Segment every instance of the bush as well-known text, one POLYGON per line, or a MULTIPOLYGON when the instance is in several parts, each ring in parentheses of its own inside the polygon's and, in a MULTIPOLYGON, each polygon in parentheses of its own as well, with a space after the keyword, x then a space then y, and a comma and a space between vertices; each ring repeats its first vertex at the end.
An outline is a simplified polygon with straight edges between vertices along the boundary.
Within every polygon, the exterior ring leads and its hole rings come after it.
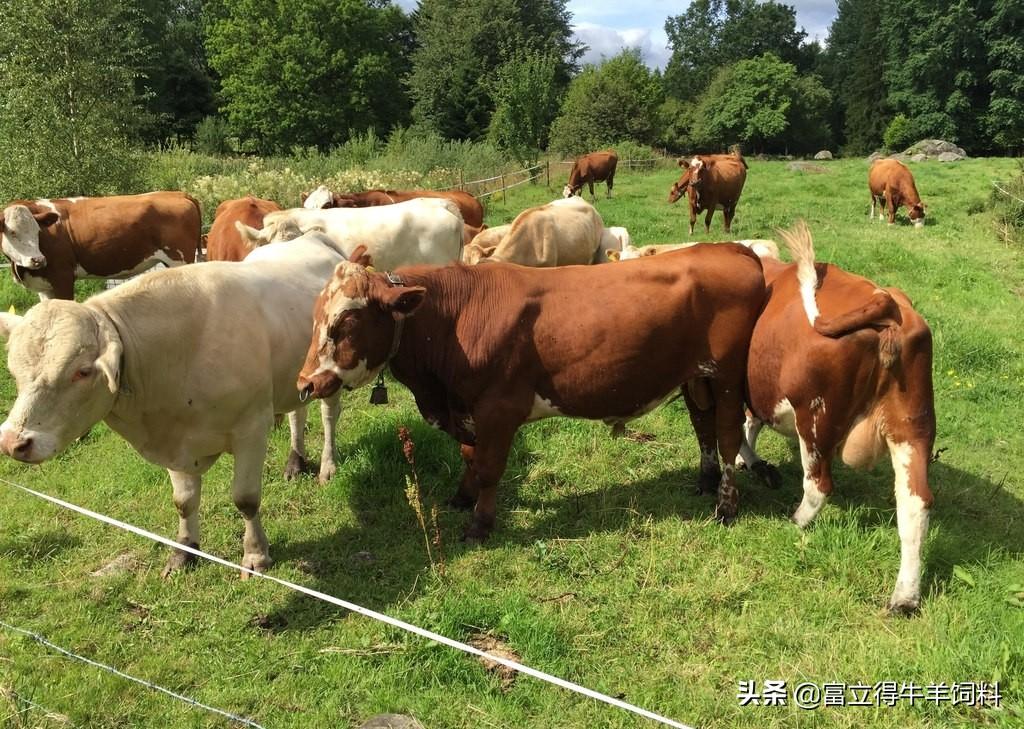
POLYGON ((228 122, 221 116, 207 116, 197 125, 194 137, 195 149, 201 153, 213 155, 224 155, 232 151, 232 145, 229 138, 230 134, 228 122))
POLYGON ((886 129, 883 136, 883 141, 884 147, 888 150, 900 150, 906 148, 911 142, 913 138, 913 130, 911 122, 904 114, 900 113, 895 116, 889 124, 886 129))

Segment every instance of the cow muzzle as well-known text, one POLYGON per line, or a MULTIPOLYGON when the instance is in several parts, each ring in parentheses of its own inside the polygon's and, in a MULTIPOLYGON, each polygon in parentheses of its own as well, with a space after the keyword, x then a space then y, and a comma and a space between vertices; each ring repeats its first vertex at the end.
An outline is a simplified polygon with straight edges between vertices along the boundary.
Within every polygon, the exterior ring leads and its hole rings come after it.
POLYGON ((300 400, 304 402, 310 398, 317 399, 329 397, 336 393, 342 387, 342 381, 335 373, 328 371, 320 371, 308 377, 300 373, 296 384, 300 394, 300 400))
POLYGON ((45 460, 45 455, 40 454, 34 434, 4 426, 0 431, 0 450, 8 456, 22 462, 29 463, 38 463, 45 460))

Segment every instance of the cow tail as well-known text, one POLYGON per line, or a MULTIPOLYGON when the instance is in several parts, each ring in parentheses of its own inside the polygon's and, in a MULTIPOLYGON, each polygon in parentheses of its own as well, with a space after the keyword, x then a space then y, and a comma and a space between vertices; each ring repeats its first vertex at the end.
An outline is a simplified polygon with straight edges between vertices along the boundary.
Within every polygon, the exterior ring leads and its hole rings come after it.
POLYGON ((828 319, 821 317, 816 300, 816 291, 820 284, 820 279, 814 258, 813 242, 809 230, 803 221, 799 221, 791 231, 778 231, 797 266, 797 276, 802 302, 810 324, 818 334, 832 338, 838 338, 863 329, 871 328, 879 332, 879 356, 881 364, 887 368, 891 367, 899 356, 901 348, 899 334, 902 318, 898 304, 888 292, 877 287, 865 303, 828 319))
POLYGON ((196 241, 195 262, 203 261, 204 246, 206 239, 206 235, 202 233, 202 213, 200 204, 198 200, 185 192, 185 197, 191 202, 195 210, 199 224, 199 234, 196 241))

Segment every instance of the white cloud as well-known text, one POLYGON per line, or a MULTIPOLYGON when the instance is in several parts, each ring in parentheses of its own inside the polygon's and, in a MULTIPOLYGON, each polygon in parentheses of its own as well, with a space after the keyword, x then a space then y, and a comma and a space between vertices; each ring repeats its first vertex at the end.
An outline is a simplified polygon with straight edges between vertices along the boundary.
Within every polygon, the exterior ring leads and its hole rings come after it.
POLYGON ((617 29, 582 21, 574 26, 575 38, 590 47, 581 59, 582 63, 596 63, 616 55, 625 48, 638 48, 645 63, 652 67, 663 68, 671 55, 667 47, 667 38, 661 28, 635 28, 617 29))

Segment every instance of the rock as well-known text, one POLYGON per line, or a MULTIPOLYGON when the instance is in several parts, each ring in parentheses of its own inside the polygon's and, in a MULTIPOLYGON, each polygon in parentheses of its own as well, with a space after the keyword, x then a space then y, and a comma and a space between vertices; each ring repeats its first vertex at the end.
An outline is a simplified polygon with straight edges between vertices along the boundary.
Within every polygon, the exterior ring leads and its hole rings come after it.
POLYGON ((877 151, 868 156, 868 162, 873 162, 886 157, 881 151, 877 151))
POLYGON ((814 155, 814 160, 832 160, 833 156, 831 152, 827 150, 822 150, 814 155))
POLYGON ((965 157, 955 152, 944 152, 939 154, 937 158, 939 162, 949 162, 960 161, 965 157))
POLYGON ((820 165, 802 161, 795 161, 787 164, 787 169, 791 171, 815 174, 827 173, 829 171, 826 168, 820 165))
POLYGON ((916 162, 922 162, 928 159, 927 155, 923 153, 916 153, 911 156, 911 161, 916 162))
POLYGON ((926 139, 918 142, 905 150, 907 155, 924 154, 930 159, 936 159, 945 153, 951 153, 959 155, 958 159, 962 159, 967 157, 966 153, 963 149, 948 141, 937 139, 926 139))
POLYGON ((397 714, 380 714, 369 719, 358 727, 361 729, 424 729, 423 725, 416 719, 410 716, 397 714))
POLYGON ((896 153, 889 156, 889 159, 897 160, 903 162, 909 161, 911 158, 908 154, 904 153, 896 153))

